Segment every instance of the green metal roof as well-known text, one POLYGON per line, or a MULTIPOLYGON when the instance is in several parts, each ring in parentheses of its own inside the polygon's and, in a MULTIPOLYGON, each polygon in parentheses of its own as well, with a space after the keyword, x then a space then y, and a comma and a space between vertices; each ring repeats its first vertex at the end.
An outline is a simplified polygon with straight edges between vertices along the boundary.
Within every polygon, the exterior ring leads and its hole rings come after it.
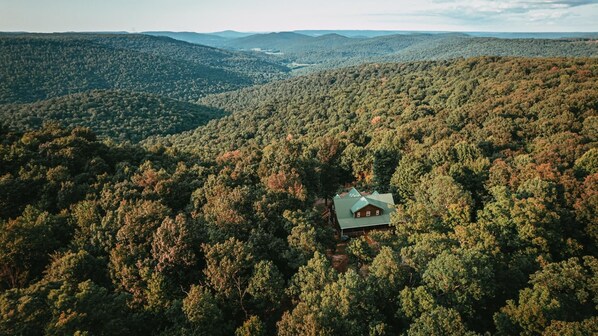
POLYGON ((385 208, 385 204, 373 198, 365 197, 361 197, 351 208, 351 212, 354 213, 362 209, 368 205, 372 205, 378 208, 383 209, 385 208))
POLYGON ((361 194, 361 193, 354 188, 352 188, 349 192, 347 196, 350 197, 354 198, 363 196, 361 194))
MULTIPOLYGON (((372 194, 372 195, 356 197, 349 197, 349 196, 333 199, 337 219, 341 229, 348 229, 361 228, 389 224, 390 222, 390 214, 395 211, 392 194, 372 194), (355 205, 356 211, 357 211, 368 204, 372 204, 382 209, 382 215, 375 216, 355 218, 352 209, 355 205)), ((356 189, 355 191, 361 195, 356 189)))

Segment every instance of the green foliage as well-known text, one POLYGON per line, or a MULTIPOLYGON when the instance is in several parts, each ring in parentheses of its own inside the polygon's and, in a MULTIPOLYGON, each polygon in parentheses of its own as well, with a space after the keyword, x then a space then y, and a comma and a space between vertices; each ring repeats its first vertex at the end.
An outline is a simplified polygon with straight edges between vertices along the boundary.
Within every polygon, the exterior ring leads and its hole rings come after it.
POLYGON ((453 309, 441 307, 436 307, 435 309, 425 312, 412 324, 407 332, 407 335, 432 335, 436 336, 447 335, 451 335, 455 336, 460 335, 466 335, 473 336, 477 334, 467 331, 458 313, 453 309))
POLYGON ((63 282, 31 286, 26 289, 15 289, 7 291, 0 296, 0 311, 2 315, 0 326, 0 333, 7 334, 38 335, 43 334, 87 334, 108 335, 123 332, 131 332, 136 329, 143 330, 126 305, 126 298, 125 294, 111 293, 108 289, 99 286, 90 280, 79 283, 63 282))
POLYGON ((266 335, 265 328, 263 324, 257 316, 251 316, 248 320, 244 322, 242 326, 236 329, 235 336, 262 336, 266 335))
POLYGON ((210 120, 224 116, 222 111, 191 103, 187 103, 150 94, 123 91, 119 90, 107 91, 101 91, 93 90, 49 99, 29 104, 9 104, 0 106, 0 118, 4 119, 8 126, 13 129, 26 130, 40 128, 44 122, 54 121, 68 127, 82 126, 91 128, 99 137, 107 137, 120 141, 128 141, 137 142, 152 136, 173 134, 194 129, 206 123, 210 120))
POLYGON ((20 34, 0 36, 0 74, 4 80, 0 85, 0 104, 30 102, 92 90, 105 90, 116 89, 159 94, 163 96, 184 101, 193 101, 204 95, 243 87, 269 79, 284 76, 285 68, 244 54, 225 51, 164 38, 132 34, 111 35, 107 34, 20 34))
POLYGON ((282 275, 271 261, 259 261, 254 267, 253 273, 248 285, 247 291, 252 298, 253 304, 257 306, 261 311, 276 310, 281 305, 284 293, 285 283, 282 275))
POLYGON ((575 167, 581 174, 588 175, 595 174, 598 170, 598 149, 592 148, 589 150, 575 162, 575 167))
POLYGON ((47 212, 43 212, 31 206, 27 206, 21 216, 3 223, 0 227, 0 276, 3 288, 23 287, 32 280, 39 277, 49 260, 49 255, 68 242, 70 231, 65 225, 65 221, 58 216, 52 215, 47 212))
POLYGON ((524 56, 531 57, 582 56, 591 57, 596 55, 596 47, 590 40, 544 39, 513 39, 477 37, 459 33, 430 34, 422 33, 397 34, 367 38, 350 38, 334 33, 317 36, 309 36, 292 32, 279 32, 281 33, 259 34, 223 41, 214 41, 214 46, 245 50, 257 48, 281 53, 277 58, 289 62, 291 67, 297 67, 296 72, 300 74, 369 62, 399 62, 423 60, 465 58, 479 56, 524 56))
POLYGON ((289 266, 296 269, 306 264, 309 259, 317 252, 324 253, 324 243, 328 242, 333 231, 329 228, 317 226, 313 224, 315 219, 302 211, 294 212, 286 211, 283 215, 290 227, 290 233, 287 238, 289 249, 285 256, 288 261, 289 266))
MULTIPOLYGON (((484 58, 402 64, 373 64, 327 72, 203 99, 203 103, 233 113, 190 132, 145 140, 144 147, 110 141, 100 142, 92 130, 80 127, 65 129, 53 123, 25 133, 0 126, 0 334, 21 335, 57 334, 206 335, 354 335, 595 334, 597 308, 596 277, 598 177, 595 171, 597 64, 593 59, 484 58), (349 183, 365 190, 391 190, 398 204, 390 228, 336 245, 326 204, 349 183)), ((172 57, 184 65, 205 53, 216 57, 221 51, 148 38, 89 35, 71 37, 119 53, 131 50, 156 57, 172 57)), ((28 37, 33 43, 71 43, 54 36, 28 37)), ((138 129, 155 122, 156 134, 169 128, 163 125, 173 119, 149 120, 138 129)), ((92 92, 107 97, 122 92, 113 90, 92 92)), ((156 109, 163 112, 171 100, 150 96, 165 104, 156 109)), ((145 104, 146 94, 132 94, 145 104)))
POLYGON ((218 306, 216 300, 209 290, 200 286, 192 286, 187 296, 183 301, 183 311, 187 319, 190 326, 190 330, 193 334, 202 335, 217 335, 224 334, 225 331, 223 327, 224 322, 221 310, 218 306))
POLYGON ((524 335, 533 335, 542 333, 553 324, 549 331, 553 333, 559 323, 584 320, 595 317, 598 303, 596 285, 598 262, 595 257, 587 256, 582 260, 574 258, 557 263, 548 264, 541 270, 531 276, 530 282, 531 288, 526 288, 520 291, 518 301, 509 300, 506 305, 495 316, 498 331, 502 334, 518 333, 524 335))
POLYGON ((429 262, 426 270, 423 274, 422 279, 428 289, 440 299, 437 300, 447 306, 452 307, 463 315, 475 316, 474 306, 479 306, 479 302, 485 298, 494 296, 494 270, 490 258, 479 254, 479 253, 467 251, 461 255, 457 255, 447 252, 443 252, 433 260, 429 262))
POLYGON ((347 245, 347 253, 358 261, 358 265, 362 265, 368 263, 372 261, 375 255, 375 251, 373 249, 363 237, 351 239, 347 245))
POLYGON ((399 202, 405 202, 408 200, 413 198, 414 194, 413 187, 417 185, 421 177, 426 171, 426 166, 419 160, 406 154, 398 163, 396 170, 393 174, 390 183, 399 197, 399 202))

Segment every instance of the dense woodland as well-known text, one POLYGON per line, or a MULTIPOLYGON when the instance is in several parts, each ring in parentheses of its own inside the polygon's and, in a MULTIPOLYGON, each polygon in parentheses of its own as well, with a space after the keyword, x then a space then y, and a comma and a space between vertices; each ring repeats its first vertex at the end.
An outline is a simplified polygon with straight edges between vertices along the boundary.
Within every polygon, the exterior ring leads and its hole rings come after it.
POLYGON ((196 104, 179 101, 152 94, 121 91, 113 91, 95 90, 45 100, 38 102, 26 104, 7 104, 0 106, 0 118, 5 121, 5 126, 15 129, 38 129, 46 122, 53 121, 68 127, 86 126, 90 128, 100 137, 104 138, 108 137, 118 141, 128 141, 137 142, 152 136, 172 134, 194 129, 212 119, 221 117, 225 114, 220 110, 196 104))
MULTIPOLYGON (((23 132, 4 127, 0 132, 0 335, 74 334, 237 335, 480 335, 592 335, 598 331, 598 274, 598 149, 598 62, 594 59, 485 58, 400 64, 374 64, 332 71, 204 98, 201 103, 232 114, 189 132, 146 140, 143 146, 100 141, 90 129, 48 123, 38 130, 23 132), (391 223, 395 229, 348 241, 349 269, 341 272, 333 268, 328 256, 336 238, 316 200, 329 198, 348 184, 394 193, 398 206, 391 223)), ((111 93, 95 92, 111 102, 111 93)))
POLYGON ((232 49, 251 50, 255 48, 277 52, 281 54, 274 57, 284 63, 308 65, 297 69, 294 73, 301 74, 369 62, 388 62, 451 59, 460 57, 493 56, 556 57, 561 56, 586 57, 595 56, 598 52, 598 44, 590 38, 550 39, 541 38, 509 39, 470 36, 464 33, 413 33, 397 34, 367 38, 352 38, 332 33, 319 36, 312 36, 291 32, 260 34, 222 41, 203 41, 214 45, 232 49))
POLYGON ((205 94, 227 91, 278 78, 283 78, 288 71, 286 67, 246 54, 221 50, 160 37, 126 34, 117 35, 103 34, 0 34, 0 104, 13 103, 27 103, 49 98, 99 89, 107 90, 112 89, 124 90, 159 94, 166 97, 186 101, 194 101, 205 94))
MULTIPOLYGON (((288 77, 290 69, 279 59, 260 54, 220 50, 159 37, 121 34, 2 34, 0 46, 0 335, 579 335, 596 335, 598 331, 598 68, 595 41, 506 40, 434 35, 368 39, 379 44, 380 60, 437 59, 405 63, 374 63, 332 70, 256 86, 252 85, 288 77), (326 205, 333 195, 350 187, 393 193, 398 209, 391 219, 392 230, 349 239, 345 252, 349 259, 347 269, 332 266, 331 257, 340 238, 328 222, 326 205), (519 56, 571 56, 566 58, 457 57, 501 53, 519 56), (391 44, 405 50, 401 57, 387 53, 391 44)), ((320 36, 318 48, 346 44, 346 36, 320 36)), ((377 58, 365 54, 335 59, 325 67, 377 58)), ((330 62, 323 49, 320 62, 330 62)))

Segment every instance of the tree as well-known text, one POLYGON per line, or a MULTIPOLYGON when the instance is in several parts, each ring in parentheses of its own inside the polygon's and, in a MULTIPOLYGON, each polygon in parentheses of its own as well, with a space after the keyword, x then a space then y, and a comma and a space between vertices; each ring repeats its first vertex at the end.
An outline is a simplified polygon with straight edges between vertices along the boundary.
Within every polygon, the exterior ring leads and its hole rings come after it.
POLYGON ((46 328, 46 332, 50 334, 111 334, 123 332, 128 332, 135 327, 134 321, 128 314, 125 295, 111 293, 105 288, 98 286, 89 280, 78 284, 64 283, 59 289, 51 290, 48 295, 48 300, 53 310, 53 316, 46 328))
POLYGON ((208 289, 201 286, 192 286, 187 296, 183 301, 182 309, 189 323, 191 332, 196 335, 221 335, 226 334, 226 326, 222 311, 220 309, 215 298, 208 289))
POLYGON ((206 261, 206 266, 204 272, 210 285, 215 291, 217 296, 224 300, 228 301, 232 307, 241 309, 248 318, 248 314, 244 300, 248 293, 248 288, 251 278, 254 262, 254 258, 246 244, 233 238, 230 238, 224 242, 212 245, 204 244, 202 246, 206 261))
POLYGON ((580 321, 597 316, 596 304, 598 295, 596 284, 598 269, 598 260, 590 255, 582 259, 572 258, 561 262, 548 264, 530 277, 530 286, 520 291, 518 301, 510 300, 494 317, 498 332, 502 335, 517 333, 523 335, 534 335, 543 333, 551 324, 555 324, 551 330, 555 330, 557 323, 580 321))
POLYGON ((247 290, 248 294, 251 295, 251 300, 254 306, 259 310, 257 311, 266 313, 274 311, 281 305, 284 293, 284 280, 277 268, 271 261, 260 261, 255 264, 252 276, 249 282, 247 290))
POLYGON ((184 215, 180 214, 174 220, 169 217, 165 218, 161 225, 156 231, 153 236, 152 245, 152 254, 157 263, 155 267, 157 272, 173 272, 178 269, 182 272, 185 268, 194 265, 196 261, 195 255, 192 249, 193 239, 189 221, 184 215))
POLYGON ((407 335, 412 336, 441 336, 448 335, 459 336, 464 335, 475 336, 476 334, 467 330, 462 321, 460 316, 456 310, 439 306, 432 310, 425 312, 418 318, 414 322, 407 331, 407 335))
POLYGON ((120 227, 116 235, 117 243, 110 253, 110 266, 111 276, 115 285, 131 293, 135 302, 142 303, 146 300, 144 296, 144 290, 147 282, 151 276, 152 260, 152 238, 154 233, 171 211, 159 202, 155 201, 137 201, 129 203, 123 202, 116 213, 116 220, 120 227))
POLYGON ((83 249, 76 252, 70 251, 63 253, 58 253, 52 256, 52 262, 45 271, 44 281, 51 282, 67 282, 72 284, 81 283, 87 280, 92 280, 95 284, 108 286, 110 283, 107 271, 107 266, 104 260, 96 258, 83 249))
POLYGON ((31 280, 39 277, 49 261, 49 255, 65 244, 70 239, 72 232, 63 217, 52 215, 45 211, 41 211, 32 206, 27 206, 22 215, 15 219, 7 222, 0 222, 0 278, 6 287, 10 288, 26 286, 31 280))
POLYGON ((347 245, 346 249, 347 253, 351 256, 357 261, 358 267, 371 262, 375 256, 375 252, 373 248, 369 244, 364 237, 359 237, 350 240, 347 245))
POLYGON ((478 252, 472 251, 461 251, 454 253, 445 251, 429 263, 422 277, 423 281, 430 292, 436 295, 440 303, 453 308, 460 313, 468 317, 473 316, 480 316, 475 314, 486 305, 483 299, 492 299, 494 296, 494 270, 490 261, 490 258, 478 252))
POLYGON ((235 330, 235 336, 265 336, 266 334, 265 327, 257 316, 252 316, 243 323, 244 324, 235 330))
POLYGON ((446 233, 453 229, 456 225, 461 225, 471 222, 471 213, 473 209, 473 202, 470 193, 465 190, 449 176, 437 175, 429 175, 422 179, 422 183, 416 187, 414 194, 414 199, 409 201, 404 205, 399 206, 391 224, 395 226, 398 235, 404 237, 420 233, 429 233, 434 231, 442 233, 446 233))
POLYGON ((437 305, 432 295, 422 286, 414 288, 412 287, 406 287, 401 291, 399 296, 400 304, 399 310, 397 312, 397 317, 408 320, 414 320, 426 312, 432 311, 437 305))
POLYGON ((321 299, 321 292, 328 283, 336 280, 337 274, 324 255, 318 252, 315 252, 312 258, 307 263, 307 264, 299 268, 298 272, 292 277, 288 292, 293 298, 297 298, 309 306, 314 306, 318 305, 321 299))
POLYGON ((414 192, 420 178, 426 173, 427 169, 426 165, 412 155, 407 154, 403 156, 398 163, 396 170, 392 176, 389 184, 395 189, 399 197, 398 201, 402 203, 406 202, 414 196, 414 192))
POLYGON ((402 264, 400 258, 397 253, 387 246, 383 246, 378 254, 373 260, 368 270, 370 276, 371 284, 377 288, 378 294, 384 297, 396 297, 405 285, 409 275, 408 269, 402 264))
POLYGON ((377 191, 382 192, 386 192, 390 191, 391 187, 391 179, 393 176, 400 158, 400 155, 394 151, 386 149, 381 149, 375 152, 374 151, 373 168, 373 173, 374 175, 373 182, 377 191))
POLYGON ((297 211, 293 212, 286 210, 283 215, 287 222, 290 233, 287 238, 289 249, 285 254, 288 264, 292 269, 296 269, 303 265, 313 256, 314 252, 324 252, 324 243, 327 242, 332 234, 330 229, 316 226, 313 222, 315 217, 311 213, 307 213, 303 211, 297 211))

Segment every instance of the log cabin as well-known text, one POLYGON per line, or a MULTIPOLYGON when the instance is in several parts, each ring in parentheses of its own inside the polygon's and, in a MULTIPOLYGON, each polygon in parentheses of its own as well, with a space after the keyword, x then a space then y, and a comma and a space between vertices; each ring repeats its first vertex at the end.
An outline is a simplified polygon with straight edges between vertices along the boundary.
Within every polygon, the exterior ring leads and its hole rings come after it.
POLYGON ((390 215, 395 211, 393 195, 389 193, 385 194, 381 194, 375 191, 371 194, 362 193, 353 187, 349 192, 342 195, 336 195, 333 199, 332 216, 339 228, 341 236, 346 235, 354 235, 376 229, 385 229, 389 227, 390 221, 390 215))

